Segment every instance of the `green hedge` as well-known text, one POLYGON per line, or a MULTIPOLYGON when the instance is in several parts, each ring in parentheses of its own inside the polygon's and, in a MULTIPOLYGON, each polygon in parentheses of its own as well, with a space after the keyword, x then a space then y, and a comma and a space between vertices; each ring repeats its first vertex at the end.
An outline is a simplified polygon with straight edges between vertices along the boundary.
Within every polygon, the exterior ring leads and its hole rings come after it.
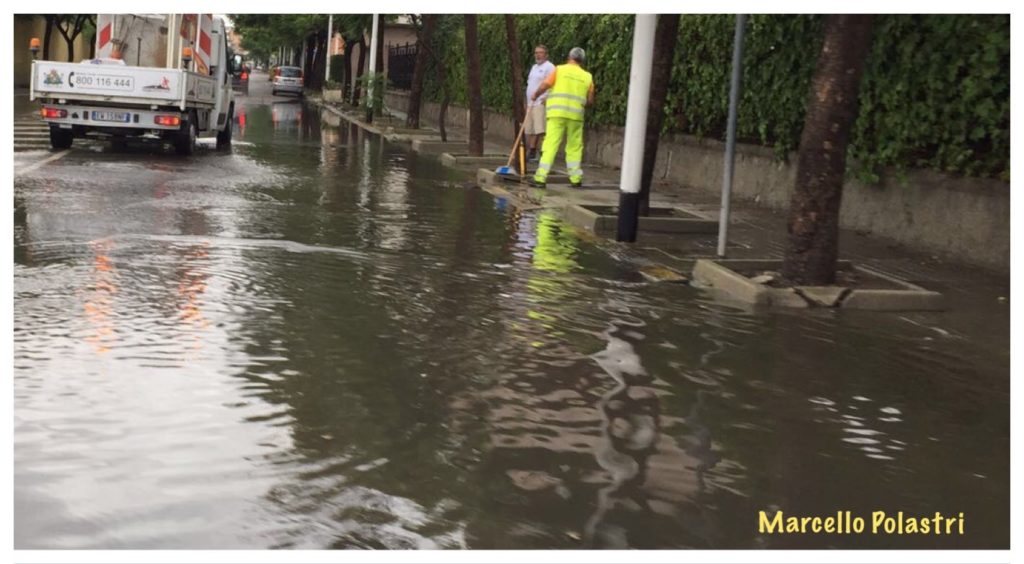
POLYGON ((330 68, 330 75, 333 81, 340 82, 345 76, 344 59, 344 55, 332 55, 329 62, 330 68))
MULTIPOLYGON (((873 180, 880 167, 929 168, 958 174, 1009 178, 1009 16, 992 15, 886 15, 877 17, 873 46, 862 86, 860 112, 849 151, 862 177, 873 180)), ((744 57, 744 87, 738 119, 739 140, 774 147, 781 158, 798 146, 809 85, 821 39, 823 17, 806 15, 753 15, 749 18, 744 57)), ((588 114, 589 125, 624 125, 627 100, 633 17, 628 15, 520 15, 516 16, 524 71, 531 67, 533 45, 547 44, 553 62, 561 63, 572 46, 585 48, 598 91, 596 106, 588 114)), ((723 139, 726 121, 734 19, 724 15, 684 15, 681 20, 674 69, 666 108, 665 131, 723 139)), ((484 106, 504 112, 510 112, 509 60, 503 15, 479 15, 484 106)), ((454 104, 466 104, 465 51, 461 16, 443 16, 434 44, 446 59, 454 104)), ((441 100, 432 68, 427 75, 426 98, 441 100)))

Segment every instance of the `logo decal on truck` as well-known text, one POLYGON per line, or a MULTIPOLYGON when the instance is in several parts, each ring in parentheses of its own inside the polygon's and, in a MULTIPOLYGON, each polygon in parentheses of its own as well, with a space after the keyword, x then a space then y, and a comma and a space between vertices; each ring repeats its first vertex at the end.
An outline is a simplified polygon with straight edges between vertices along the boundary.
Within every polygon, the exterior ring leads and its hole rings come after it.
POLYGON ((51 69, 50 72, 45 75, 43 83, 49 86, 58 86, 63 84, 63 74, 58 73, 56 69, 51 69))
POLYGON ((169 79, 167 77, 163 77, 161 83, 157 84, 149 85, 143 87, 143 90, 148 91, 160 90, 163 91, 169 91, 170 89, 169 79))

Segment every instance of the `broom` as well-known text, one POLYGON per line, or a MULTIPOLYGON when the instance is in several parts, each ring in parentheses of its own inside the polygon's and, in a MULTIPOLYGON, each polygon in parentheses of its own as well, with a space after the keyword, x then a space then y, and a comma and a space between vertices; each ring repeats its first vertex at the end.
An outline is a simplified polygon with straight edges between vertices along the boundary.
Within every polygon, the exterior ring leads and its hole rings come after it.
POLYGON ((495 171, 497 174, 506 175, 512 174, 512 164, 516 150, 519 145, 532 107, 528 107, 518 134, 509 155, 507 163, 505 166, 498 167, 495 171))

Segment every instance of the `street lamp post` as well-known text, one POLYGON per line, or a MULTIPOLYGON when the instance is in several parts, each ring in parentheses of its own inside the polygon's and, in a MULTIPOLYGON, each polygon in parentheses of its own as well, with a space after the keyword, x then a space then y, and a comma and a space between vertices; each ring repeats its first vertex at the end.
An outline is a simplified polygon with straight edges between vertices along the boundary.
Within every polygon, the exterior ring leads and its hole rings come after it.
POLYGON ((741 86, 743 47, 747 15, 739 13, 736 17, 733 56, 727 127, 726 149, 721 200, 717 253, 718 257, 725 257, 728 238, 728 231, 731 209, 731 195, 733 182, 735 154, 737 113, 741 86))
POLYGON ((370 47, 370 57, 369 68, 367 74, 369 78, 367 88, 367 102, 368 108, 367 117, 367 121, 372 121, 374 109, 374 94, 375 72, 377 55, 377 51, 376 47, 378 39, 379 28, 379 14, 373 14, 373 18, 370 47))
POLYGON ((325 83, 330 81, 330 60, 332 53, 332 46, 333 18, 333 14, 329 14, 329 19, 327 33, 327 43, 325 71, 325 83))
POLYGON ((654 39, 657 15, 651 14, 638 14, 635 19, 627 110, 620 181, 620 192, 617 241, 628 242, 636 242, 639 214, 639 194, 641 187, 642 167, 653 62, 654 39))

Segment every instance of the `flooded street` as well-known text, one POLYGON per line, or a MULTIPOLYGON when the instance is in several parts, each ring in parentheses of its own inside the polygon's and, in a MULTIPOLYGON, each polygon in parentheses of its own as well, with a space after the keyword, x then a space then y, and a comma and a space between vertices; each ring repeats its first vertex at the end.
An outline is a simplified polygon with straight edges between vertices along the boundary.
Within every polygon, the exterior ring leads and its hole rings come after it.
MULTIPOLYGON (((1009 546, 1009 350, 996 354, 980 339, 901 320, 899 314, 847 311, 751 312, 717 301, 697 287, 649 284, 604 243, 583 237, 548 211, 513 212, 436 161, 347 125, 328 125, 314 106, 266 93, 266 75, 254 75, 253 96, 242 98, 230 153, 205 146, 188 158, 141 146, 113 152, 106 143, 77 143, 67 156, 14 178, 14 536, 16 548, 1000 548, 1009 546), (797 515, 965 513, 968 536, 770 535, 758 533, 759 510, 797 515)), ((48 153, 36 150, 15 155, 37 161, 48 153)))

